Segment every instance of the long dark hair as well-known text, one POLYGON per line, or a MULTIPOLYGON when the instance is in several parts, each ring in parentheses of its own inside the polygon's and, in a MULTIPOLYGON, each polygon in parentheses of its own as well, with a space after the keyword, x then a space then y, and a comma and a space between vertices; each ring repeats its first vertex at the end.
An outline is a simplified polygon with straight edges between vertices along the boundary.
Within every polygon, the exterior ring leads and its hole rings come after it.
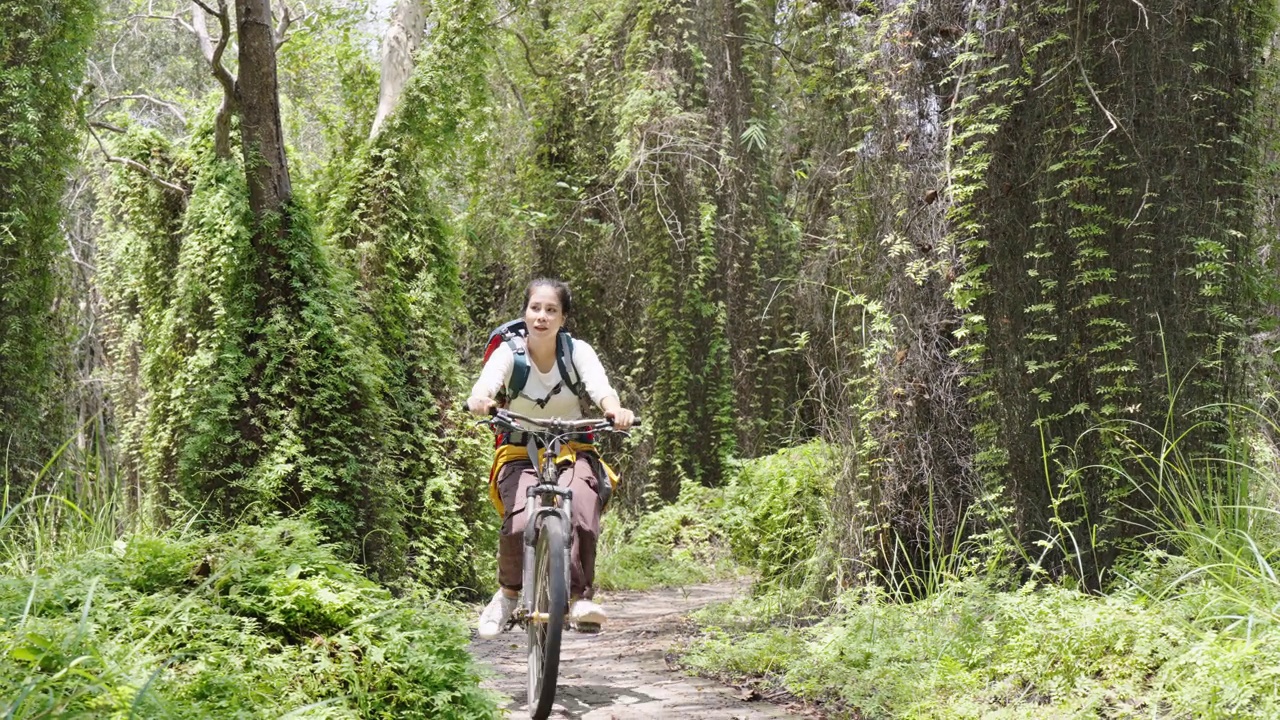
POLYGON ((572 300, 570 286, 565 282, 556 278, 540 277, 531 281, 526 288, 524 296, 524 308, 527 308, 533 291, 538 287, 550 287, 556 292, 561 306, 562 315, 567 318, 571 311, 571 304, 572 300))

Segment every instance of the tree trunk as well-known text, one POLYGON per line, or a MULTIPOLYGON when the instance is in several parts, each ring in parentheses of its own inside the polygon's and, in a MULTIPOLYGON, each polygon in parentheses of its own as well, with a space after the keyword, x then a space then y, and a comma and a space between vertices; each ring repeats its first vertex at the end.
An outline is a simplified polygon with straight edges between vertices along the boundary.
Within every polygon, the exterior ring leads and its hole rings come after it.
POLYGON ((241 112, 241 136, 252 211, 259 222, 271 215, 279 213, 292 196, 280 115, 276 61, 276 40, 271 21, 270 0, 236 0, 237 30, 239 42, 239 76, 236 83, 236 99, 241 112))
POLYGON ((420 0, 401 0, 397 5, 383 43, 381 57, 381 77, 379 103, 369 138, 376 137, 386 119, 396 108, 414 68, 414 56, 423 40, 425 25, 425 14, 420 0))
MULTIPOLYGON (((986 362, 994 401, 983 408, 997 446, 1006 450, 1006 501, 1015 509, 1011 521, 1023 538, 1059 536, 1063 556, 1074 554, 1063 522, 1093 524, 1089 547, 1062 569, 1081 573, 1093 584, 1115 556, 1115 542, 1139 531, 1115 499, 1135 492, 1130 483, 1106 474, 1081 471, 1069 488, 1059 472, 1047 483, 1044 468, 1129 455, 1129 448, 1109 446, 1105 435, 1085 432, 1103 421, 1130 421, 1156 428, 1208 419, 1202 414, 1184 421, 1180 410, 1233 401, 1240 386, 1239 318, 1247 315, 1240 265, 1249 255, 1247 198, 1241 180, 1247 161, 1238 141, 1250 108, 1250 38, 1237 3, 1202 4, 1191 18, 1175 3, 1149 5, 1113 2, 1084 6, 1066 29, 1074 41, 1046 48, 1023 62, 1044 78, 989 143, 995 158, 976 203, 985 216, 982 261, 991 291, 974 306, 988 321, 986 362), (1169 21, 1143 23, 1147 11, 1169 21), (1071 72, 1058 73, 1064 63, 1075 63, 1071 72), (1178 412, 1169 414, 1175 388, 1178 412)), ((1064 32, 1060 19, 1029 13, 1018 36, 1027 41, 1064 32)), ((1225 439, 1205 425, 1178 441, 1179 452, 1193 457, 1225 439)), ((1010 48, 1009 57, 1019 59, 1021 48, 1010 48)))

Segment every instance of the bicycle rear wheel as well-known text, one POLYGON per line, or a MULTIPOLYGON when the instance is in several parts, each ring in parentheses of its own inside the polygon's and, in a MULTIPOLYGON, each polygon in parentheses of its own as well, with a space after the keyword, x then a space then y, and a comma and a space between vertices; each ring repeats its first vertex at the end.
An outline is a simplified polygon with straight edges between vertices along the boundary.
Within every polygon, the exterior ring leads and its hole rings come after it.
POLYGON ((559 518, 549 517, 542 523, 535 547, 535 570, 533 576, 533 616, 528 619, 528 703, 531 717, 540 720, 547 718, 551 711, 556 691, 561 640, 568 604, 565 530, 559 518))

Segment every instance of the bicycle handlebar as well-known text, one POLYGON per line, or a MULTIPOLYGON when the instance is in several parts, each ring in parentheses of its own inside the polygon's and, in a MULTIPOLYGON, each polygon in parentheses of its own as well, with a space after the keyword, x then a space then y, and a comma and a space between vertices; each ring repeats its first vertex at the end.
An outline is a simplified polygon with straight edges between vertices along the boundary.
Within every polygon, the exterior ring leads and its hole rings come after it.
MULTIPOLYGON (((538 432, 539 430, 523 427, 518 423, 522 422, 540 426, 542 432, 562 433, 583 430, 625 432, 620 430, 615 430, 612 419, 604 418, 572 419, 548 418, 534 418, 506 409, 495 407, 490 408, 491 423, 495 422, 510 426, 512 429, 525 432, 538 432)), ((633 421, 633 427, 641 425, 640 417, 633 421)))

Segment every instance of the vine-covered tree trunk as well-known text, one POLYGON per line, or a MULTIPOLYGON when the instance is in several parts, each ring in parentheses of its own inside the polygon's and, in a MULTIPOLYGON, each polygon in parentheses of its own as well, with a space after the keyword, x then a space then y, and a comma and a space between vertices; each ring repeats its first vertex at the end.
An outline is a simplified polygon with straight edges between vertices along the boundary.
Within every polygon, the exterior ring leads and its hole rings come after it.
POLYGON ((977 497, 965 366, 956 353, 961 314, 947 291, 958 275, 959 259, 949 224, 947 109, 957 90, 949 79, 960 36, 951 28, 964 17, 958 4, 943 2, 890 2, 871 7, 806 3, 796 6, 794 53, 816 61, 796 69, 795 89, 812 118, 813 136, 797 129, 793 165, 805 174, 790 183, 811 259, 803 267, 795 311, 804 335, 814 340, 806 349, 813 393, 823 400, 819 419, 824 436, 846 449, 846 460, 833 503, 835 530, 829 537, 831 557, 844 558, 818 579, 828 587, 889 577, 897 588, 910 587, 966 527, 969 509, 977 497))
POLYGON ((355 278, 356 298, 371 320, 366 335, 385 362, 381 392, 389 411, 384 432, 393 451, 376 460, 401 486, 406 504, 401 526, 409 544, 406 561, 417 580, 458 593, 479 593, 487 582, 480 574, 492 512, 484 486, 490 454, 488 444, 465 430, 468 423, 457 401, 461 380, 455 329, 463 322, 456 233, 448 222, 437 182, 461 141, 470 139, 459 126, 467 118, 480 113, 487 96, 483 82, 490 39, 488 3, 483 0, 437 0, 426 5, 406 0, 397 12, 384 41, 383 98, 370 140, 346 163, 345 182, 329 196, 328 226, 355 278), (415 29, 414 24, 423 48, 411 58, 403 45, 415 29), (432 36, 422 39, 422 24, 430 21, 432 36))
MULTIPOLYGON (((1107 421, 1129 420, 1160 429, 1187 408, 1234 399, 1242 377, 1240 343, 1252 296, 1243 268, 1253 257, 1247 141, 1264 7, 1256 3, 1054 2, 1021 5, 929 1, 861 5, 840 38, 858 51, 849 95, 875 102, 847 167, 848 186, 884 213, 845 249, 858 271, 847 276, 862 339, 850 348, 867 372, 852 386, 875 394, 875 403, 850 403, 861 416, 858 431, 832 433, 855 443, 838 505, 854 518, 836 544, 840 554, 901 580, 946 560, 957 539, 980 530, 1009 528, 1014 545, 1045 561, 1047 569, 1095 585, 1111 563, 1118 542, 1138 531, 1123 499, 1136 489, 1122 478, 1080 468, 1115 457, 1116 448, 1087 430, 1107 421)), ((1182 443, 1188 453, 1210 450, 1222 436, 1205 430, 1182 443)), ((841 214, 854 224, 865 211, 855 206, 841 214)))
POLYGON ((0 0, 0 148, 0 278, 0 474, 16 484, 17 498, 36 472, 53 458, 59 445, 75 432, 64 415, 62 378, 67 367, 66 326, 57 305, 62 294, 55 263, 65 246, 59 225, 65 174, 75 140, 71 130, 76 86, 83 73, 85 52, 94 30, 96 4, 90 0, 54 0, 44 3, 0 0))
POLYGON ((795 277, 799 263, 791 227, 781 213, 776 176, 768 167, 778 160, 777 110, 767 101, 775 91, 771 67, 776 60, 776 49, 753 41, 777 33, 775 8, 729 0, 699 3, 698 21, 701 52, 707 58, 706 113, 716 154, 716 181, 710 194, 716 208, 716 294, 724 300, 726 342, 729 348, 735 420, 731 425, 737 451, 748 457, 771 453, 779 441, 795 439, 807 432, 801 417, 804 370, 788 347, 794 343, 792 310, 795 277))
MULTIPOLYGON (((1066 473, 1129 448, 1110 447, 1101 433, 1082 434, 1100 421, 1127 420, 1180 433, 1196 421, 1182 415, 1193 408, 1237 399, 1242 377, 1241 342, 1250 301, 1241 270, 1253 254, 1247 191, 1250 153, 1239 141, 1247 134, 1259 41, 1253 3, 1112 2, 1064 4, 1065 16, 1029 6, 1020 15, 1018 40, 998 47, 994 61, 1027 68, 1036 90, 1025 94, 991 138, 992 163, 973 201, 982 228, 970 242, 970 262, 984 269, 973 311, 982 317, 982 433, 989 451, 1003 454, 988 479, 1005 489, 1018 538, 1047 538, 1059 556, 1075 555, 1074 570, 1093 583, 1115 555, 1115 540, 1139 531, 1118 498, 1139 499, 1126 480, 1094 472, 1066 473)), ((1179 450, 1192 456, 1212 449, 1224 436, 1205 429, 1182 440, 1179 450)))
POLYGON ((240 62, 233 107, 238 114, 242 162, 224 154, 217 133, 194 133, 190 147, 174 147, 153 132, 133 128, 120 142, 130 156, 153 167, 158 176, 180 174, 191 189, 189 202, 171 208, 168 197, 157 198, 152 178, 115 178, 108 267, 113 305, 120 309, 121 333, 137 340, 146 399, 132 437, 144 483, 160 490, 159 510, 166 515, 194 511, 199 519, 249 521, 274 513, 304 513, 320 524, 328 538, 377 575, 390 579, 401 574, 405 562, 404 491, 382 458, 392 452, 385 431, 389 411, 380 393, 385 363, 377 347, 368 346, 361 314, 314 228, 308 208, 294 197, 285 150, 276 67, 277 42, 267 1, 240 0, 235 7, 240 62))

